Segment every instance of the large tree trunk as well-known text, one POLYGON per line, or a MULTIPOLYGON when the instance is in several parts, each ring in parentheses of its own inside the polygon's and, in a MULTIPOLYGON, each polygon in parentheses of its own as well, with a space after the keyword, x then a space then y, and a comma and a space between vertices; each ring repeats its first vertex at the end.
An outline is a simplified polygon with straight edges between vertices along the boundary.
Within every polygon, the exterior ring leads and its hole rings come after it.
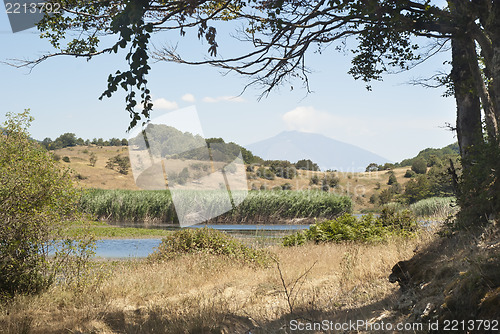
POLYGON ((470 147, 482 143, 481 108, 479 97, 474 88, 473 79, 473 74, 471 70, 469 55, 471 54, 470 47, 474 45, 471 41, 464 38, 454 38, 452 41, 452 68, 451 77, 454 84, 455 96, 457 107, 457 122, 456 126, 458 142, 462 158, 466 158, 470 147))
POLYGON ((492 50, 492 55, 491 64, 487 64, 490 74, 490 78, 489 89, 494 111, 494 116, 497 126, 495 140, 500 143, 500 136, 498 126, 500 126, 500 1, 493 1, 492 6, 492 10, 490 16, 490 24, 488 25, 489 35, 491 40, 492 50))

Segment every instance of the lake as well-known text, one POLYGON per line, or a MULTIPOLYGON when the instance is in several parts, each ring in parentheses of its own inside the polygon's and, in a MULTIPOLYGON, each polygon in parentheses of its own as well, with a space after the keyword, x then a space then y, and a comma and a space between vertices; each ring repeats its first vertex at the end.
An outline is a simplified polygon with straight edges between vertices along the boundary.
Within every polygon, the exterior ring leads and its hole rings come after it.
MULTIPOLYGON (((216 224, 212 225, 199 225, 188 228, 202 228, 206 227, 224 231, 235 236, 245 239, 252 244, 252 241, 263 243, 266 239, 269 242, 282 237, 295 231, 307 229, 309 225, 257 225, 251 224, 247 225, 241 224, 227 225, 216 224)), ((110 239, 98 240, 96 243, 96 257, 105 258, 139 258, 146 257, 153 252, 155 248, 159 246, 161 239, 157 238, 149 238, 147 239, 110 239)), ((166 229, 173 230, 181 229, 178 227, 169 227, 166 229)), ((127 227, 124 224, 119 226, 127 227)), ((128 225, 133 226, 137 227, 137 225, 128 225)))

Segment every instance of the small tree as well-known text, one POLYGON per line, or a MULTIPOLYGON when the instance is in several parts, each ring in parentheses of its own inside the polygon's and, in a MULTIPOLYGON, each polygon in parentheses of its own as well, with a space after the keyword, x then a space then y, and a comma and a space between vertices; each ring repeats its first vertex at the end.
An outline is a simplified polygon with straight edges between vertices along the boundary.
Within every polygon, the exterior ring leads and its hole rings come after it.
POLYGON ((90 166, 95 167, 95 165, 97 161, 97 155, 93 152, 91 152, 89 158, 89 160, 90 166))
POLYGON ((411 178, 416 176, 417 174, 413 171, 409 169, 407 170, 406 171, 404 175, 405 178, 411 178))
POLYGON ((426 161, 422 158, 418 158, 417 160, 416 158, 412 164, 411 168, 415 173, 420 174, 426 174, 427 170, 427 165, 426 161))
POLYGON ((379 165, 375 163, 371 163, 366 167, 365 172, 371 172, 378 171, 379 169, 379 165))
MULTIPOLYGON (((0 297, 9 297, 19 293, 36 293, 49 286, 54 280, 56 274, 67 267, 67 261, 73 258, 67 255, 76 253, 90 245, 85 242, 78 244, 84 248, 74 248, 74 240, 65 240, 63 232, 67 221, 79 218, 77 210, 78 194, 74 187, 68 170, 63 170, 47 151, 29 137, 27 130, 33 119, 26 111, 17 115, 7 114, 8 119, 5 123, 3 132, 0 136, 0 285, 0 297), (55 247, 57 251, 54 256, 49 258, 49 251, 55 247)), ((66 273, 63 279, 68 279, 72 273, 66 273)))
POLYGON ((320 178, 319 177, 317 174, 314 174, 310 179, 310 185, 318 185, 319 183, 320 178))
POLYGON ((391 189, 386 189, 382 190, 379 196, 379 201, 381 205, 389 203, 392 199, 394 195, 394 194, 391 189))
POLYGON ((298 161, 294 164, 296 168, 296 169, 303 170, 316 171, 320 171, 318 164, 309 159, 303 159, 298 161))
POLYGON ((119 173, 124 174, 124 175, 128 174, 128 170, 130 166, 130 161, 128 157, 123 157, 120 155, 116 155, 115 157, 109 158, 107 162, 105 167, 109 169, 113 169, 113 171, 116 166, 117 168, 119 173))
POLYGON ((387 184, 390 185, 397 183, 398 183, 397 179, 394 172, 390 172, 389 178, 387 184))

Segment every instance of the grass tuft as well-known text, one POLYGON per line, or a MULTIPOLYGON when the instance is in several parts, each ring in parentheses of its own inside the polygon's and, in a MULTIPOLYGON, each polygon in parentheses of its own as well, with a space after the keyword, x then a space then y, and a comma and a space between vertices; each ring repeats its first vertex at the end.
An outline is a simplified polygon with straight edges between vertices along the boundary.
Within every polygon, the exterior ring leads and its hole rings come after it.
POLYGON ((194 229, 182 229, 171 233, 170 235, 163 239, 156 251, 147 258, 152 261, 159 261, 171 259, 180 255, 191 253, 201 253, 213 255, 222 255, 239 261, 261 265, 265 265, 269 263, 270 257, 265 251, 253 249, 223 232, 207 228, 198 228, 194 229))

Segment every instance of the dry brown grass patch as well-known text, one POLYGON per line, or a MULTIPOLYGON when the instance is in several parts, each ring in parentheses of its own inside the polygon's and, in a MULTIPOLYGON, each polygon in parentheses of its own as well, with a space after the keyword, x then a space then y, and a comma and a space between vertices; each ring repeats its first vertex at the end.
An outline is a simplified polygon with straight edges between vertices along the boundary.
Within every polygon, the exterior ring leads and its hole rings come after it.
POLYGON ((21 297, 0 312, 0 333, 146 333, 150 332, 187 333, 242 333, 251 329, 253 333, 268 333, 277 332, 293 318, 344 320, 350 318, 370 317, 379 314, 395 300, 396 286, 389 283, 387 278, 393 265, 397 262, 411 257, 416 246, 425 241, 421 238, 408 241, 396 239, 384 244, 373 245, 349 244, 327 244, 285 248, 276 246, 270 248, 281 268, 281 276, 276 266, 264 267, 253 267, 218 256, 203 254, 189 254, 161 263, 148 263, 144 261, 130 261, 111 264, 114 273, 107 279, 81 293, 77 293, 56 287, 37 297, 21 297), (292 296, 294 314, 290 314, 289 303, 285 294, 282 278, 288 288, 309 269, 308 273, 300 279, 292 296))

